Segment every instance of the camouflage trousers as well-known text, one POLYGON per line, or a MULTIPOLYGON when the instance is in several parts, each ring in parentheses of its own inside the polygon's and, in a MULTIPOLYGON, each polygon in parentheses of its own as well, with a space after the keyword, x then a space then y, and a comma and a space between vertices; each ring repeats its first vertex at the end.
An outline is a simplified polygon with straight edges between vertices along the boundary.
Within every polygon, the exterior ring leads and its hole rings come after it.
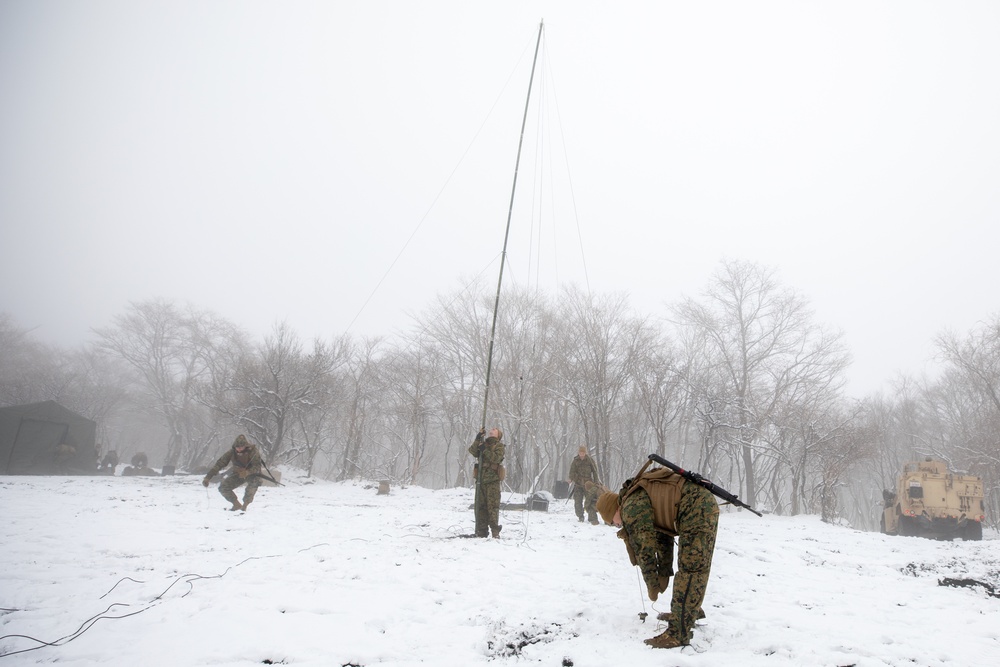
POLYGON ((243 505, 247 505, 253 500, 258 488, 261 483, 261 478, 256 475, 252 475, 245 479, 241 478, 236 472, 230 472, 223 480, 219 486, 219 492, 227 500, 235 505, 239 503, 237 496, 233 490, 246 483, 246 488, 244 492, 243 505))
POLYGON ((475 499, 475 536, 480 537, 487 537, 492 529, 495 535, 499 530, 499 511, 501 495, 500 482, 483 482, 480 487, 475 499))
POLYGON ((583 485, 574 485, 573 493, 575 510, 577 517, 582 521, 584 518, 584 512, 586 510, 587 520, 593 523, 597 523, 596 505, 596 501, 599 495, 599 489, 595 484, 590 492, 587 492, 583 485))
MULTIPOLYGON (((697 484, 685 483, 682 487, 677 511, 676 526, 678 533, 678 569, 674 577, 671 604, 672 618, 669 630, 671 635, 687 643, 704 600, 716 538, 719 513, 718 503, 709 491, 697 484)), ((626 531, 631 553, 641 570, 651 598, 665 591, 673 572, 673 538, 655 527, 652 507, 647 493, 641 489, 628 497, 621 509, 622 520, 626 531)))

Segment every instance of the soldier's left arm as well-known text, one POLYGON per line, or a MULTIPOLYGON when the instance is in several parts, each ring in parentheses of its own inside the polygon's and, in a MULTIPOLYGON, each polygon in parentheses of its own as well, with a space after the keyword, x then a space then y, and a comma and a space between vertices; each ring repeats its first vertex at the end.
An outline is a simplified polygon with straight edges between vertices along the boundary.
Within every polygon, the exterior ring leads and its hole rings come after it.
POLYGON ((655 601, 654 591, 658 592, 659 580, 658 563, 662 558, 658 532, 655 527, 653 510, 647 494, 643 493, 641 501, 636 495, 629 497, 621 506, 621 514, 623 521, 623 527, 619 534, 624 536, 633 563, 639 567, 644 581, 650 594, 650 599, 655 601))

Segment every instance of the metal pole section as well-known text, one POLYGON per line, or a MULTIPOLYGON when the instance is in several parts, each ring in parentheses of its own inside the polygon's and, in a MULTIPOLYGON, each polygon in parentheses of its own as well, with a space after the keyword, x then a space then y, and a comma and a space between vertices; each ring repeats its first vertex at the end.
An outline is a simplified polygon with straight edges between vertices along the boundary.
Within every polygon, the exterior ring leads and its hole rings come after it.
MULTIPOLYGON (((486 428, 486 420, 495 335, 502 280, 507 251, 507 248, 519 166, 527 117, 529 108, 530 97, 544 23, 540 22, 525 105, 517 153, 508 213, 495 301, 492 324, 489 341, 485 388, 484 403, 481 426, 486 428)), ((483 469, 480 465, 480 476, 483 469)))

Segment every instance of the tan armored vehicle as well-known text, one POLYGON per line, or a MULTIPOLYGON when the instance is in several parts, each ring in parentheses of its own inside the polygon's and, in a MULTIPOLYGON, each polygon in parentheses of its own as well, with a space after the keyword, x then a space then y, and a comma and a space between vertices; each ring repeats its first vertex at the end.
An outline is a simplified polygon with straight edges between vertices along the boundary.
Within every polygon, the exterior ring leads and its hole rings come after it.
POLYGON ((890 535, 919 536, 937 539, 952 539, 960 537, 966 540, 982 540, 982 523, 985 518, 983 484, 979 477, 949 473, 945 462, 927 457, 924 461, 907 463, 898 479, 896 491, 883 490, 884 510, 881 522, 882 532, 890 535))

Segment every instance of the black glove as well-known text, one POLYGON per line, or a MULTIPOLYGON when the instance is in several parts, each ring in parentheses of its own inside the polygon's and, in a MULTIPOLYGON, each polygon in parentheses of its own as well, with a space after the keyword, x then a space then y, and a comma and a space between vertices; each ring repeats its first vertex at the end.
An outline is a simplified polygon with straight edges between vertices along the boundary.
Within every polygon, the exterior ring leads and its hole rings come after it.
POLYGON ((479 443, 483 441, 486 433, 485 428, 482 428, 477 434, 475 438, 475 443, 479 443))

